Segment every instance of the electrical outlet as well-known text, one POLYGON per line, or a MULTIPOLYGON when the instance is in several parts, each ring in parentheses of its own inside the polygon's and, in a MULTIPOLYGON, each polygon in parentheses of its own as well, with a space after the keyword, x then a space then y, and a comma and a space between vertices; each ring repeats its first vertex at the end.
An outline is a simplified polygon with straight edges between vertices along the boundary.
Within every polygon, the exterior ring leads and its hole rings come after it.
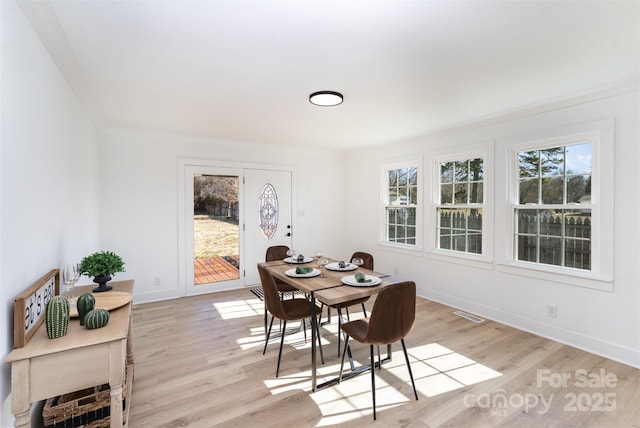
POLYGON ((557 305, 552 305, 548 304, 547 307, 547 315, 548 317, 557 318, 557 313, 558 309, 557 305))
POLYGON ((153 282, 154 286, 160 286, 160 277, 156 276, 153 278, 153 282))

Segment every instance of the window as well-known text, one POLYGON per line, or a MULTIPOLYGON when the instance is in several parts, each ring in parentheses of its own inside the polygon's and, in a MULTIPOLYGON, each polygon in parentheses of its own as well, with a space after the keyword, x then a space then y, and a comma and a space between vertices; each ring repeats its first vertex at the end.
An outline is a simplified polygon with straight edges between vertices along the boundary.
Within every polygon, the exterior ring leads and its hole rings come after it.
POLYGON ((437 223, 436 228, 438 248, 447 250, 458 251, 467 253, 482 254, 482 223, 484 191, 483 187, 484 173, 484 159, 478 158, 456 161, 451 161, 439 163, 439 196, 436 211, 437 223))
POLYGON ((497 181, 496 194, 508 195, 508 199, 497 198, 495 223, 496 245, 496 269, 500 271, 568 285, 605 291, 613 291, 614 244, 614 170, 615 123, 613 119, 601 119, 532 132, 507 138, 503 142, 508 151, 496 151, 496 176, 509 177, 504 182, 497 181))
POLYGON ((590 141, 582 141, 572 144, 517 152, 517 202, 514 208, 514 260, 590 271, 592 267, 591 252, 592 220, 591 189, 592 167, 592 145, 590 141))
POLYGON ((385 232, 384 242, 414 246, 417 246, 417 226, 418 182, 418 172, 417 165, 397 168, 383 168, 385 222, 384 223, 385 232))

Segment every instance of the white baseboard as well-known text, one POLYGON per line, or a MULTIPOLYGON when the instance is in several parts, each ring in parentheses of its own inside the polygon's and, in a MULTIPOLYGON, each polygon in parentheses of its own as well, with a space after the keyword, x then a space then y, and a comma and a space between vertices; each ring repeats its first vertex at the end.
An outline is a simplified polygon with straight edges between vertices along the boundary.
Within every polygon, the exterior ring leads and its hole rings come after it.
MULTIPOLYGON (((184 290, 176 288, 168 290, 137 293, 134 290, 134 304, 147 303, 167 300, 185 297, 184 290)), ((249 289, 249 286, 232 286, 217 289, 215 290, 208 289, 200 294, 205 294, 240 289, 244 288, 249 289)), ((199 294, 197 293, 192 295, 199 294)))
POLYGON ((418 296, 458 309, 534 334, 622 363, 633 367, 640 368, 640 351, 624 346, 562 328, 488 306, 455 296, 424 289, 418 289, 418 296))

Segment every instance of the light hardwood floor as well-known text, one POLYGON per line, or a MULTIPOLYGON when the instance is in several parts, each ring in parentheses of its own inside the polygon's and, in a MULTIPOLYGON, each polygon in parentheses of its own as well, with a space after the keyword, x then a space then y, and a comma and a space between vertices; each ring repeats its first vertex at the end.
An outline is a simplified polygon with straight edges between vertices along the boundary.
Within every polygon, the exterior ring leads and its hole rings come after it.
MULTIPOLYGON (((305 345, 302 333, 291 330, 285 340, 280 377, 275 377, 278 340, 272 339, 264 357, 263 304, 248 289, 138 305, 133 310, 135 371, 129 427, 306 427, 322 426, 487 427, 640 427, 640 373, 637 369, 488 320, 477 324, 452 314, 453 308, 418 298, 415 327, 406 340, 419 397, 418 402, 414 399, 400 344, 393 346, 393 360, 377 372, 377 422, 372 421, 370 383, 368 373, 315 393, 310 393, 310 339, 305 345)), ((340 360, 337 354, 336 319, 334 311, 331 324, 321 328, 326 361, 320 370, 320 381, 337 375, 340 360)), ((353 351, 357 362, 368 362, 368 347, 354 342, 353 351)), ((351 316, 362 316, 354 309, 351 316)))

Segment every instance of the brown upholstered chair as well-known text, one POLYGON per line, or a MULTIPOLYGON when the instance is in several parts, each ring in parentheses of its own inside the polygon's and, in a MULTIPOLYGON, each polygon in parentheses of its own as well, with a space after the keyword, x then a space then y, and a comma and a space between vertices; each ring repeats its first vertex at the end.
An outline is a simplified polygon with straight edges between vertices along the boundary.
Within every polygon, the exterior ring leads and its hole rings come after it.
MULTIPOLYGON (((338 316, 338 357, 340 354, 341 337, 340 328, 344 320, 343 318, 341 309, 345 308, 347 315, 347 319, 349 319, 349 307, 361 304, 364 316, 366 317, 367 315, 365 304, 369 299, 368 295, 367 297, 352 300, 335 305, 329 305, 329 307, 337 310, 338 316)), ((355 258, 362 258, 365 263, 361 266, 366 269, 373 270, 374 268, 374 258, 370 253, 356 251, 358 252, 354 252, 350 260, 351 261, 355 258)))
MULTIPOLYGON (((265 261, 271 261, 282 260, 287 257, 287 252, 290 247, 283 245, 273 246, 267 248, 265 256, 265 261)), ((294 287, 276 278, 274 278, 277 287, 279 292, 284 295, 284 293, 291 292, 293 297, 293 293, 298 290, 294 287)))
MULTIPOLYGON (((292 321, 301 320, 303 324, 303 329, 306 342, 306 327, 304 323, 305 318, 311 318, 312 314, 312 307, 309 300, 301 298, 281 299, 273 276, 265 267, 258 265, 258 269, 262 285, 266 307, 272 315, 272 318, 268 330, 263 351, 264 356, 269 340, 274 318, 277 318, 283 321, 283 325, 280 336, 280 345, 277 364, 276 377, 278 377, 286 328, 287 321, 292 321)), ((318 341, 322 363, 324 364, 319 327, 319 323, 316 323, 318 341)))
POLYGON ((376 420, 375 371, 374 346, 387 345, 400 341, 403 349, 416 400, 418 397, 405 344, 404 338, 412 329, 415 322, 416 286, 414 282, 409 281, 391 285, 382 289, 376 299, 370 317, 349 322, 342 325, 342 331, 347 334, 340 369, 340 380, 342 377, 345 355, 348 351, 350 337, 361 343, 370 345, 370 362, 373 408, 373 419, 376 420))
MULTIPOLYGON (((285 245, 280 245, 276 246, 272 246, 267 248, 265 256, 265 261, 271 261, 282 260, 287 257, 287 252, 289 249, 289 247, 285 245)), ((291 293, 291 297, 293 298, 297 289, 294 287, 284 282, 277 278, 274 278, 279 294, 282 299, 287 293, 291 293)), ((265 303, 264 316, 264 321, 265 341, 267 338, 267 309, 265 303)))

